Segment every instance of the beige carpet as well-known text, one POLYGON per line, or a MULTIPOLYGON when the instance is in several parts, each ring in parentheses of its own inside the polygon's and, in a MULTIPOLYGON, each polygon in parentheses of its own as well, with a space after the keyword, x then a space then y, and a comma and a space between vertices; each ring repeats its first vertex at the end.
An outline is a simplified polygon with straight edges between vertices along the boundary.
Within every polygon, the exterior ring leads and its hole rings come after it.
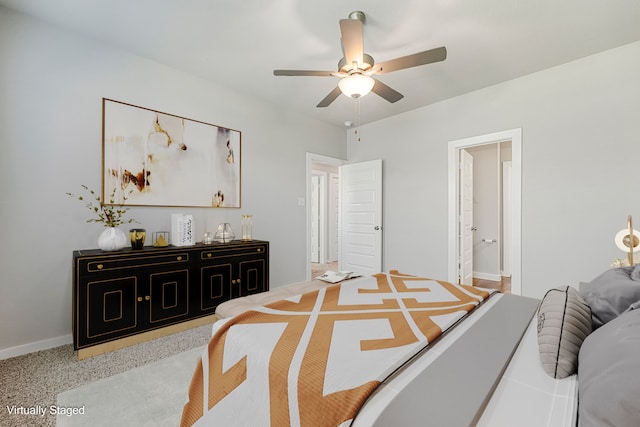
MULTIPOLYGON (((50 406, 57 406, 57 397, 65 392, 115 376, 206 345, 211 335, 211 325, 205 325, 200 327, 139 344, 119 350, 79 361, 71 345, 62 346, 0 361, 0 427, 55 427, 57 416, 51 413, 50 406), (42 408, 47 410, 44 416, 33 414, 19 414, 15 410, 31 410, 31 408, 42 408)), ((93 425, 88 416, 98 406, 90 406, 87 400, 78 404, 85 403, 86 418, 71 418, 70 422, 79 422, 75 425, 93 425)), ((123 408, 135 407, 127 402, 123 408)), ((136 403, 137 407, 144 409, 144 405, 136 403)), ((106 424, 130 426, 132 424, 106 424)))
MULTIPOLYGON (((106 378, 85 385, 59 394, 57 400, 58 408, 74 408, 83 413, 74 415, 58 414, 56 423, 57 427, 68 427, 89 426, 93 427, 112 426, 160 427, 165 426, 178 426, 193 372, 203 348, 200 347, 106 378)), ((64 409, 66 413, 74 409, 64 409)))

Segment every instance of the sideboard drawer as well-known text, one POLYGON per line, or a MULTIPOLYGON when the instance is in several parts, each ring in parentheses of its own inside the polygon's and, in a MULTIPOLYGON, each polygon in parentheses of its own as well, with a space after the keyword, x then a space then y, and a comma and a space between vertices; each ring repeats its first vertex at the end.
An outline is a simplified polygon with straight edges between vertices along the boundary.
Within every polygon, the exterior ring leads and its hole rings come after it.
POLYGON ((113 257, 108 259, 102 258, 89 259, 82 260, 79 264, 79 274, 83 275, 111 271, 118 271, 130 269, 137 269, 161 265, 164 266, 189 263, 191 253, 183 251, 165 254, 152 254, 143 256, 127 257, 113 257))

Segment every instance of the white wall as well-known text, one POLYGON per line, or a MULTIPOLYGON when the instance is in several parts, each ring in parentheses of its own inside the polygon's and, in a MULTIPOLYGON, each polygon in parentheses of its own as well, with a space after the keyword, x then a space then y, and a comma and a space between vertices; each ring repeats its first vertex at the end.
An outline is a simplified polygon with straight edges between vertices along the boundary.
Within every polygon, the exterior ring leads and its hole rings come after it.
POLYGON ((550 287, 590 280, 607 268, 613 259, 623 255, 615 246, 613 239, 616 232, 625 227, 628 213, 640 218, 640 199, 637 195, 640 123, 637 116, 640 109, 640 46, 639 42, 550 69, 361 127, 359 143, 350 130, 348 140, 348 157, 351 162, 384 158, 384 267, 439 278, 447 278, 447 145, 449 141, 522 127, 522 290, 524 295, 539 297, 550 287))
POLYGON ((254 217, 253 237, 271 242, 271 287, 304 280, 306 276, 305 208, 297 205, 298 198, 305 197, 306 151, 346 159, 345 130, 265 104, 258 100, 173 69, 36 21, 0 6, 0 142, 2 149, 0 156, 0 237, 3 247, 0 268, 0 356, 68 342, 71 331, 71 258, 73 249, 96 248, 101 226, 86 223, 90 212, 64 193, 78 191, 83 183, 99 191, 101 182, 101 99, 105 97, 242 131, 242 209, 224 209, 132 208, 132 214, 148 231, 168 229, 171 213, 176 211, 195 214, 197 237, 206 230, 214 231, 219 222, 230 222, 237 234, 241 232, 241 213, 252 213, 254 217))

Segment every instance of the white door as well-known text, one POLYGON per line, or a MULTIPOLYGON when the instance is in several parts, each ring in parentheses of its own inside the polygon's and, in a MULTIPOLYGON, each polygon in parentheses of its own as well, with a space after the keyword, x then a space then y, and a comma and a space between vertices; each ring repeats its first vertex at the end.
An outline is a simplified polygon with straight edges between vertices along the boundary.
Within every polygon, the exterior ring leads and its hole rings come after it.
POLYGON ((473 285, 473 158, 464 148, 460 152, 460 205, 459 235, 460 243, 460 250, 461 258, 459 264, 460 268, 459 277, 459 282, 468 285, 473 285))
POLYGON ((318 263, 320 262, 320 190, 320 176, 316 175, 313 175, 311 181, 311 262, 318 263))
POLYGON ((367 275, 379 273, 382 269, 382 159, 345 165, 340 167, 340 193, 341 205, 339 270, 355 272, 360 274, 367 275))

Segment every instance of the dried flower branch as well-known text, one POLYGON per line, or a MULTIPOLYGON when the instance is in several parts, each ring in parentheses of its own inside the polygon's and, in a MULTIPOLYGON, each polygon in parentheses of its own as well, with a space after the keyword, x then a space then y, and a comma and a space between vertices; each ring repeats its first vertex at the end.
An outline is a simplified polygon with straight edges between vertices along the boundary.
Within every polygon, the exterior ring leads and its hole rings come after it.
MULTIPOLYGON (((116 188, 114 188, 109 196, 109 204, 107 205, 102 201, 100 196, 95 193, 96 192, 85 185, 81 185, 84 190, 89 194, 86 197, 80 194, 78 195, 68 192, 66 194, 71 197, 76 198, 81 201, 87 201, 85 206, 98 217, 88 219, 87 222, 103 223, 105 227, 116 227, 122 224, 136 223, 139 222, 131 218, 127 219, 123 218, 130 208, 123 207, 124 202, 128 199, 126 194, 122 194, 122 201, 116 204, 116 188)), ((131 194, 131 190, 128 194, 131 194)))

